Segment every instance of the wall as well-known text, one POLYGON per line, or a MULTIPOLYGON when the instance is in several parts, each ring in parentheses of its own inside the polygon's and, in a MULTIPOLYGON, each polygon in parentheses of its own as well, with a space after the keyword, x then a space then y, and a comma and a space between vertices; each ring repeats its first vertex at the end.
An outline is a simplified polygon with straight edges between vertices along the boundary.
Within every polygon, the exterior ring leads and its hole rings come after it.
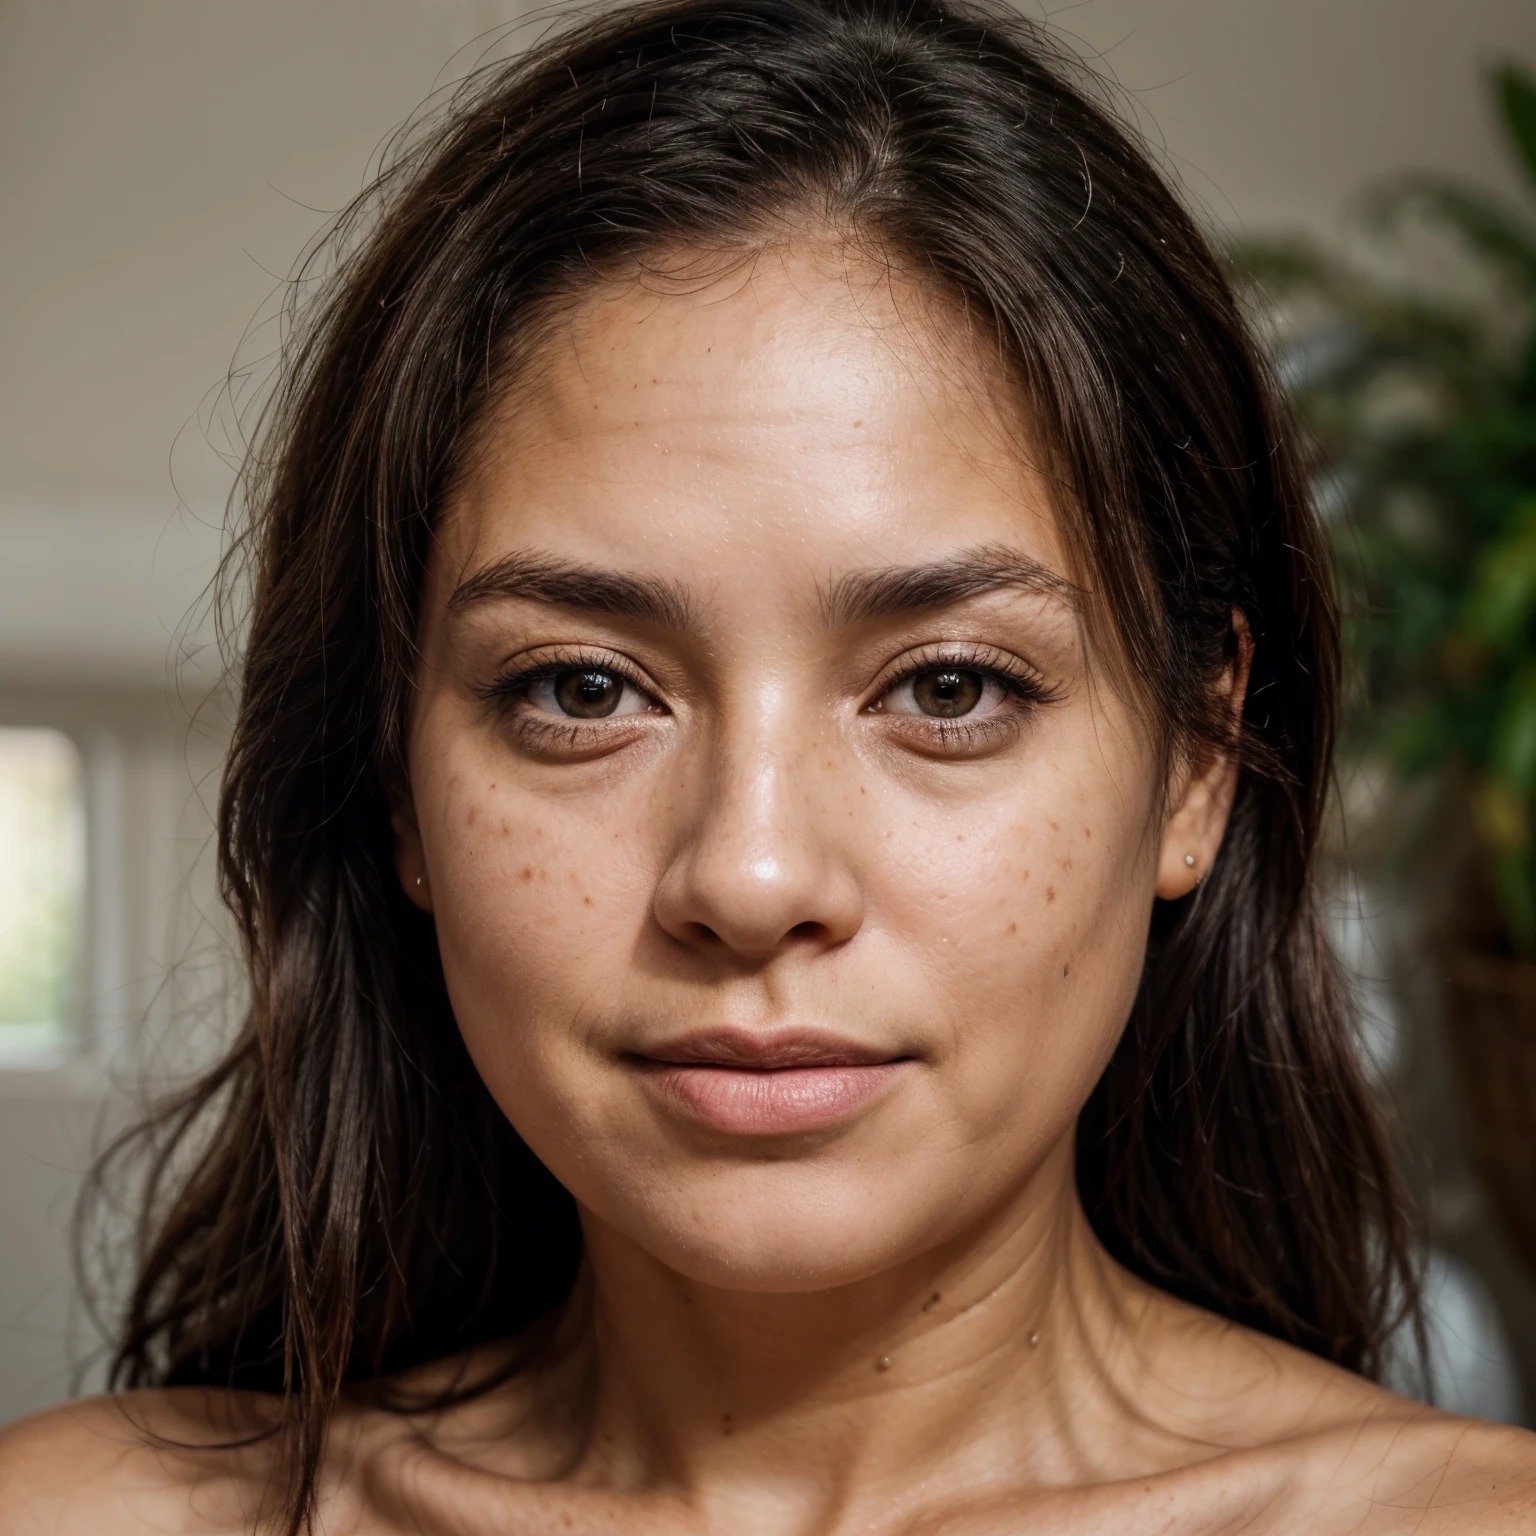
MULTIPOLYGON (((206 647, 207 626, 182 627, 216 561, 231 449, 214 407, 235 353, 257 368, 276 338, 270 322, 251 328, 322 216, 347 201, 391 127, 476 57, 474 38, 516 12, 487 0, 3 0, 0 7, 0 704, 9 719, 65 716, 110 727, 122 746, 125 780, 126 1014, 167 1008, 160 978, 193 931, 175 911, 209 905, 205 816, 193 782, 216 759, 217 743, 188 728, 189 702, 167 696, 168 665, 184 642, 206 647)), ((1514 185, 1485 111, 1479 71, 1509 53, 1536 64, 1536 6, 1516 0, 1085 0, 1049 7, 1052 26, 1114 74, 1172 170, 1213 222, 1252 229, 1296 223, 1332 232, 1352 192, 1368 179, 1414 163, 1514 185)), ((74 1184, 101 1116, 120 1113, 99 1070, 41 1079, 6 1075, 0 1102, 0 1420, 64 1391, 69 1311, 63 1229, 74 1184)), ((205 648, 186 678, 192 704, 212 676, 205 648)))

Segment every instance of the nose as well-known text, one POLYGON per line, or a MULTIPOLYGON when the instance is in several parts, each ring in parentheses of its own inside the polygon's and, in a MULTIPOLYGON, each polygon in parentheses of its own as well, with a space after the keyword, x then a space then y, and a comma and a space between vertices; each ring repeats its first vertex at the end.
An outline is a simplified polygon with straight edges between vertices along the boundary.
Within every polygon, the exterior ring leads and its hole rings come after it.
POLYGON ((854 937, 863 922, 863 896, 855 874, 829 834, 827 800, 839 798, 829 775, 764 748, 716 764, 707 789, 686 821, 683 837, 657 886, 654 903, 655 918, 668 935, 698 952, 725 954, 742 962, 761 964, 792 948, 829 949, 854 937))

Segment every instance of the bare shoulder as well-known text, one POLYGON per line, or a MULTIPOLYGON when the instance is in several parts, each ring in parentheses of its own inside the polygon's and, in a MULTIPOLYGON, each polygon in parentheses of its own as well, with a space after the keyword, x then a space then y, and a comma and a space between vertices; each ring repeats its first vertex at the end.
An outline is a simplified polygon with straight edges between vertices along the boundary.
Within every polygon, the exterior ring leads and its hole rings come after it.
POLYGON ((77 1400, 0 1429, 0 1536, 133 1536, 140 1531, 189 1536, 251 1529, 267 1492, 274 1413, 269 1401, 256 1395, 191 1389, 170 1389, 77 1400))
POLYGON ((1356 1510, 1384 1533, 1411 1532, 1420 1536, 1499 1536, 1536 1531, 1536 1435, 1523 1429, 1462 1418, 1383 1394, 1392 1400, 1358 1422, 1342 1422, 1302 1447, 1303 1487, 1315 1498, 1325 1491, 1339 1498, 1342 1508, 1356 1510))
POLYGON ((1259 1501, 1252 1512, 1256 1530, 1306 1529, 1317 1531, 1447 1533, 1496 1536, 1515 1531, 1536 1533, 1536 1434, 1516 1428, 1466 1419, 1425 1406, 1316 1356, 1197 1309, 1158 1296, 1147 1313, 1156 1342, 1148 1351, 1151 1396, 1160 1419, 1201 1450, 1175 1479, 1206 1498, 1248 1487, 1259 1501))
POLYGON ((1301 1528, 1426 1536, 1497 1536, 1515 1532, 1536 1532, 1536 1435, 1518 1428, 1462 1418, 1413 1401, 1316 1358, 1278 1346, 1285 1356, 1275 1372, 1268 1435, 1258 1440, 1255 1459, 1274 1468, 1278 1507, 1290 1511, 1277 1530, 1294 1521, 1301 1528))
MULTIPOLYGON (((264 1394, 177 1387, 81 1399, 0 1429, 0 1536, 219 1536, 256 1530, 282 1500, 281 1400, 264 1394)), ((471 1466, 484 1462, 503 1473, 544 1475, 563 1464, 564 1449, 542 1429, 542 1396, 517 1379, 494 1391, 474 1391, 515 1371, 526 1353, 503 1344, 434 1362, 407 1374, 344 1393, 330 1419, 317 1493, 325 1528, 334 1534, 386 1526, 370 1503, 369 1487, 414 1466, 413 1457, 437 1447, 471 1466), (467 1400, 455 1408, 434 1406, 467 1391, 467 1400)), ((534 1377, 548 1389, 566 1390, 558 1372, 534 1377)))

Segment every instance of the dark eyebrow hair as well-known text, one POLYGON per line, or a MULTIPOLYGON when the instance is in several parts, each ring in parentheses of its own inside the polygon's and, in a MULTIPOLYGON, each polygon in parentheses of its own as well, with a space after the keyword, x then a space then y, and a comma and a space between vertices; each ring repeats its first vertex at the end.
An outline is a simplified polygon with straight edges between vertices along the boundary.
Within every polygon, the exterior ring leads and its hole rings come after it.
POLYGON ((658 578, 629 576, 533 553, 513 553, 460 579, 448 600, 448 611, 455 614, 483 600, 512 597, 634 618, 672 629, 686 628, 693 608, 683 588, 658 578))
POLYGON ((828 625, 838 626, 935 607, 1005 588, 1018 588, 1064 599, 1075 609, 1081 592, 1074 583, 1020 552, 1001 546, 981 546, 936 563, 918 566, 879 568, 843 576, 823 594, 822 610, 828 625))

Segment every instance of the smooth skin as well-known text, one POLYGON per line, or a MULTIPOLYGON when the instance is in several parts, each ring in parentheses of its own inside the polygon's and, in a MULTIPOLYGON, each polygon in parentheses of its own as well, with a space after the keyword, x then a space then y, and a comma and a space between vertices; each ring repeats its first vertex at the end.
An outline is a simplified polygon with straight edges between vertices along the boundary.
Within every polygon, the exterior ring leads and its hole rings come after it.
MULTIPOLYGON (((1536 1436, 1444 1416, 1148 1288, 1112 1263, 1089 1231, 1073 1186, 1073 1124, 1119 1035, 1137 986, 1154 901, 1185 895, 1217 855, 1236 778, 1230 761, 1164 755, 1093 615, 1089 580, 1069 554, 1017 400, 945 307, 884 265, 810 234, 700 279, 616 281, 585 299, 484 429, 473 469, 445 513, 427 577, 409 755, 411 796, 394 818, 402 885, 435 918, 453 1005, 470 1052, 500 1106, 579 1203, 588 1256, 576 1296, 536 1367, 472 1405, 412 1419, 344 1403, 324 1474, 326 1532, 617 1532, 797 1536, 1155 1532, 1492 1533, 1536 1530, 1536 1436), (830 1032, 862 1065, 801 1098, 741 1095, 765 1076, 709 1068, 702 1100, 668 1076, 678 1041, 793 1050, 830 1032)), ((261 1399, 167 1391, 65 1406, 0 1439, 0 1533, 249 1530, 270 1452, 150 1449, 138 1425, 197 1443, 262 1420, 261 1399)), ((1236 711, 1245 679, 1236 666, 1221 683, 1236 711)))

